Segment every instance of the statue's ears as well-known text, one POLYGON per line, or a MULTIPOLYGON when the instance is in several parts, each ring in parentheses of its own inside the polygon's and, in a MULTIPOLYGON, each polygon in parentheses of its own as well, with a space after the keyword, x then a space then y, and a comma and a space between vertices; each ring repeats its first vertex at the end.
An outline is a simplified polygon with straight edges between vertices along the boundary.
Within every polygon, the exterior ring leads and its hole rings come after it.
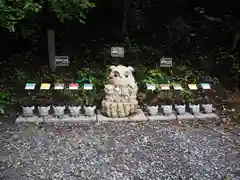
POLYGON ((134 71, 134 68, 130 66, 127 67, 131 73, 132 72, 134 71))
POLYGON ((111 71, 117 66, 110 66, 109 69, 111 71))

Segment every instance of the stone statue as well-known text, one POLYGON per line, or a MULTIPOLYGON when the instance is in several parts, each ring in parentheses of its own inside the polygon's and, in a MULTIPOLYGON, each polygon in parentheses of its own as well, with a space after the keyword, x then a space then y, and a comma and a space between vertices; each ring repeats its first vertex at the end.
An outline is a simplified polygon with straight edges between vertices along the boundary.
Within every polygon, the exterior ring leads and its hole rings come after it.
POLYGON ((128 116, 136 112, 138 101, 136 100, 138 88, 134 77, 132 73, 134 70, 131 66, 127 67, 122 65, 117 65, 119 66, 112 66, 109 68, 108 83, 105 87, 104 90, 105 90, 105 94, 104 98, 102 102, 102 107, 101 109, 103 114, 109 117, 115 118, 128 116))

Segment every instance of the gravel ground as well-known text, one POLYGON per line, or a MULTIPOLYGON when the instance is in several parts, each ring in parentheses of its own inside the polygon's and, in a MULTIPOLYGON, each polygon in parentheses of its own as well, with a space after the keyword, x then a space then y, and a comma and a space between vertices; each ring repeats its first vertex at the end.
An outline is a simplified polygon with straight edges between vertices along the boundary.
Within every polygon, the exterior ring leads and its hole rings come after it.
POLYGON ((208 126, 194 125, 164 124, 160 122, 121 123, 116 124, 112 123, 102 124, 88 124, 72 125, 68 124, 48 125, 15 124, 11 125, 0 124, 0 180, 7 180, 79 180, 83 179, 98 180, 149 180, 157 179, 162 180, 216 180, 220 179, 233 180, 240 180, 240 126, 236 126, 229 128, 214 125, 208 126))

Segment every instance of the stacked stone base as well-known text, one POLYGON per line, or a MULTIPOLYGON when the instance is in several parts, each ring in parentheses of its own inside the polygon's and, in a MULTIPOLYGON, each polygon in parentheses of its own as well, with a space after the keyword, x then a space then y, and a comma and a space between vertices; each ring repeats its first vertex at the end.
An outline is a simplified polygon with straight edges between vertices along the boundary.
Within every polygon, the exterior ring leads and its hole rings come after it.
POLYGON ((115 118, 120 118, 129 116, 136 113, 137 112, 138 102, 110 102, 103 100, 102 103, 101 110, 102 114, 108 117, 115 118))

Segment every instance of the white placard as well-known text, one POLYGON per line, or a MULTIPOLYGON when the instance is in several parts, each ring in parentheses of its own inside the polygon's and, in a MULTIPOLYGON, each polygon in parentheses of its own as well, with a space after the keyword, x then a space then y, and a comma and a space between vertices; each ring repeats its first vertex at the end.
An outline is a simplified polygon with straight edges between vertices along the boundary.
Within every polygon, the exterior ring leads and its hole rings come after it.
POLYGON ((124 57, 124 48, 122 47, 111 47, 111 56, 114 57, 124 57))
POLYGON ((156 88, 155 84, 146 84, 147 88, 147 90, 152 90, 153 92, 156 88))
POLYGON ((55 56, 55 63, 56 67, 60 67, 69 66, 69 60, 68 56, 55 56))
POLYGON ((161 58, 160 61, 160 67, 172 67, 172 58, 161 58))

